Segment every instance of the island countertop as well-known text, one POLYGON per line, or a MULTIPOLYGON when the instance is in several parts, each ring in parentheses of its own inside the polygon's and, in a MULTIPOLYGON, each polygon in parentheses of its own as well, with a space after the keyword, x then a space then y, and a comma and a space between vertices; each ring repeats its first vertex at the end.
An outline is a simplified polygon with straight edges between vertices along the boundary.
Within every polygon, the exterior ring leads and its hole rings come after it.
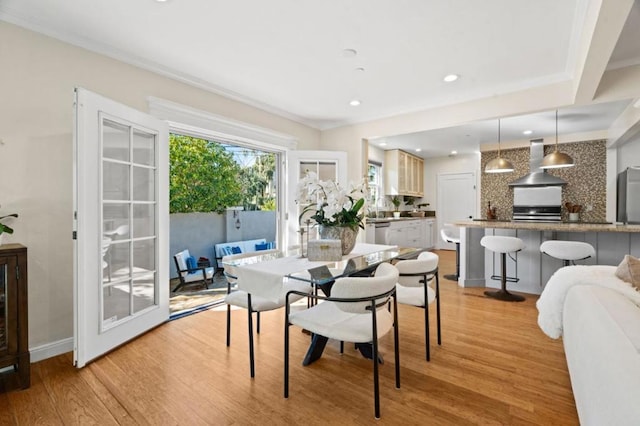
POLYGON ((486 228, 505 229, 526 230, 549 231, 572 232, 611 232, 640 233, 640 225, 618 225, 611 223, 566 222, 531 222, 500 220, 466 220, 452 223, 456 226, 470 228, 486 228))

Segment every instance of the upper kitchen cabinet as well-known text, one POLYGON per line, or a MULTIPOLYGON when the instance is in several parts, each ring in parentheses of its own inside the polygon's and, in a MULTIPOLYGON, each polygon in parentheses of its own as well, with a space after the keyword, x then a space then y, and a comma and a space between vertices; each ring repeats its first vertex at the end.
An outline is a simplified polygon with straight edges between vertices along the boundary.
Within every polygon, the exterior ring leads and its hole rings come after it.
POLYGON ((384 165, 385 173, 385 195, 402 195, 418 197, 424 196, 424 160, 401 150, 387 150, 385 153, 385 161, 384 165))

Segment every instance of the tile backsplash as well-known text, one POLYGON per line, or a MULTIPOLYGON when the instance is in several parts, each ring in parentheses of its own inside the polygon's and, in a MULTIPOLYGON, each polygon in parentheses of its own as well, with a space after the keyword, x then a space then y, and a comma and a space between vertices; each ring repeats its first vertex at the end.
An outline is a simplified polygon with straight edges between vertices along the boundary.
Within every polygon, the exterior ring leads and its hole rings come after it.
MULTIPOLYGON (((580 216, 582 222, 593 222, 604 221, 606 217, 606 139, 593 141, 559 144, 559 150, 570 155, 574 160, 576 166, 568 168, 549 170, 548 173, 566 180, 568 185, 563 186, 562 197, 562 214, 563 220, 568 220, 568 213, 564 205, 568 202, 582 205, 580 216)), ((481 208, 480 217, 486 218, 488 203, 491 202, 491 206, 496 208, 497 219, 512 219, 513 189, 507 184, 529 173, 530 148, 528 148, 506 149, 501 150, 502 157, 508 159, 513 163, 515 170, 511 173, 489 174, 482 172, 481 179, 481 208)), ((488 162, 497 157, 497 151, 481 153, 481 170, 484 171, 485 166, 488 162)), ((551 153, 555 149, 555 145, 546 145, 544 149, 544 155, 551 153)))

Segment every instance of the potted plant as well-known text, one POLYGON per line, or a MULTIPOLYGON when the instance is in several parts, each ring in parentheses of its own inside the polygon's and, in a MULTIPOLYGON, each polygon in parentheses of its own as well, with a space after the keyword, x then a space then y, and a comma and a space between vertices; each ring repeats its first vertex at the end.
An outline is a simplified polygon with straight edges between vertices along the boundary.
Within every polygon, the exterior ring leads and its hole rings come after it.
POLYGON ((10 214, 8 215, 0 216, 0 244, 2 240, 2 235, 5 233, 9 234, 13 234, 14 230, 10 227, 1 221, 7 218, 16 218, 19 216, 16 214, 10 214))
POLYGON ((318 224, 321 238, 328 239, 341 239, 343 254, 348 254, 354 247, 359 229, 364 229, 363 220, 367 212, 366 200, 368 196, 365 183, 352 187, 350 191, 343 190, 336 182, 331 180, 325 181, 319 180, 316 173, 308 172, 298 185, 298 193, 296 202, 305 205, 299 218, 301 223, 304 215, 309 212, 313 213, 309 218, 318 224))
POLYGON ((394 218, 399 218, 400 216, 399 205, 400 207, 401 202, 400 198, 398 196, 394 196, 391 200, 394 206, 394 210, 393 214, 394 218))

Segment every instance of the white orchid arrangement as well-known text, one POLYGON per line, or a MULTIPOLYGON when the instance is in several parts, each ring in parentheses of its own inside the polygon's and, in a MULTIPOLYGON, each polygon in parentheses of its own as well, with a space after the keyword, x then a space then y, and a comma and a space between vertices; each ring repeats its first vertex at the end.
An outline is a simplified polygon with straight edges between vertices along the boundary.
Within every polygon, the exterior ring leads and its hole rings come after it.
POLYGON ((305 206, 298 220, 302 222, 303 216, 309 212, 314 212, 309 218, 315 221, 318 225, 329 226, 348 226, 355 230, 359 227, 364 229, 363 220, 366 214, 368 194, 365 180, 358 185, 350 184, 349 190, 343 189, 333 180, 321 181, 315 172, 307 171, 305 177, 300 180, 297 187, 297 197, 296 202, 305 206))

